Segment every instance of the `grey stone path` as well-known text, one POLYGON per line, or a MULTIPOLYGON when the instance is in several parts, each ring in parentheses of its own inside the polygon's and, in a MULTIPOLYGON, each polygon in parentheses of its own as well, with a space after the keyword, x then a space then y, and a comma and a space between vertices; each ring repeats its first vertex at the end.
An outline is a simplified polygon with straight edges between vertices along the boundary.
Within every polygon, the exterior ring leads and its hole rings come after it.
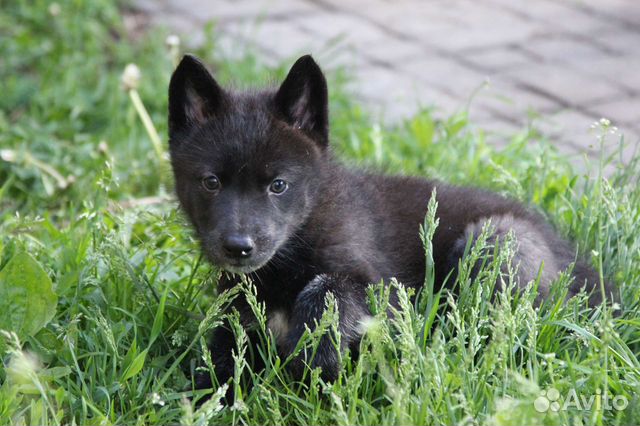
POLYGON ((364 106, 387 122, 408 116, 421 106, 434 106, 443 115, 466 107, 471 98, 469 110, 472 122, 488 130, 493 141, 498 144, 515 130, 524 128, 539 113, 533 122, 567 154, 577 156, 595 151, 596 139, 588 127, 600 117, 609 118, 625 135, 627 141, 636 143, 640 134, 640 0, 288 0, 135 0, 135 4, 151 18, 194 43, 201 41, 203 24, 214 20, 221 37, 221 47, 230 55, 249 44, 256 46, 262 59, 272 63, 293 59, 299 54, 312 52, 325 69, 344 65, 354 76, 354 89, 364 106))

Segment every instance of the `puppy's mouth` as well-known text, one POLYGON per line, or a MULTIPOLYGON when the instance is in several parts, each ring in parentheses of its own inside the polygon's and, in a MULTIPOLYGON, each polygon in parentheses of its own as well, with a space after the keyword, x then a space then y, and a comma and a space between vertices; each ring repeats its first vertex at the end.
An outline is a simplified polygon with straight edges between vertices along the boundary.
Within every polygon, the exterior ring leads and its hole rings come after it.
POLYGON ((226 271, 237 274, 241 273, 246 274, 256 271, 266 265, 271 259, 273 255, 272 253, 256 253, 250 257, 246 258, 237 258, 209 252, 209 257, 211 262, 226 271))
POLYGON ((261 262, 255 262, 253 259, 241 260, 232 259, 234 260, 227 259, 226 261, 218 263, 220 267, 226 271, 237 274, 241 273, 246 274, 253 272, 263 267, 267 262, 268 264, 269 258, 261 262))

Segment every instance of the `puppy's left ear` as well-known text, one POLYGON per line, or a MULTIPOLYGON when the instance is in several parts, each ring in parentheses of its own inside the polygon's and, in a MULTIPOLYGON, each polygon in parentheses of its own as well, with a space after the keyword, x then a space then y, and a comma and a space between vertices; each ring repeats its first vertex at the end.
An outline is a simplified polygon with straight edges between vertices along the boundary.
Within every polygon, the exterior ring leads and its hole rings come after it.
POLYGON ((278 111, 290 125, 303 131, 322 146, 328 145, 328 92, 326 80, 320 68, 310 55, 305 55, 295 62, 275 96, 275 106, 278 111))

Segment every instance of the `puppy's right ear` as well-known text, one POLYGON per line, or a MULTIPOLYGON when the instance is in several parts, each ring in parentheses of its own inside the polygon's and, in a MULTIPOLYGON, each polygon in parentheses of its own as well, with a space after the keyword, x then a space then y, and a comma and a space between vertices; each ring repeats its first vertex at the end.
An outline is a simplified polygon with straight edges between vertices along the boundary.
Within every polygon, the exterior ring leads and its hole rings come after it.
POLYGON ((199 59, 191 55, 185 55, 171 77, 169 88, 169 130, 170 134, 181 131, 189 127, 202 125, 221 111, 226 100, 226 95, 206 68, 199 59))

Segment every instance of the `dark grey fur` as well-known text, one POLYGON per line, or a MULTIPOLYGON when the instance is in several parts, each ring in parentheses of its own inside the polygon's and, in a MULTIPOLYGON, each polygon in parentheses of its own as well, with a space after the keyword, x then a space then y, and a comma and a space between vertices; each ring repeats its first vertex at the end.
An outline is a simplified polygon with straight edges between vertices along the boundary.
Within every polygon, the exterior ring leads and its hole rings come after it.
MULTIPOLYGON (((291 352, 307 324, 310 328, 323 312, 326 293, 332 292, 338 303, 342 347, 356 349, 360 337, 358 324, 368 313, 365 297, 366 285, 395 277, 407 287, 420 287, 424 283, 425 260, 419 232, 433 188, 437 187, 439 225, 433 240, 436 283, 439 287, 457 266, 469 238, 475 240, 487 219, 495 226, 491 239, 501 238, 512 229, 518 241, 519 282, 523 285, 537 277, 542 261, 544 265, 539 288, 541 299, 547 295, 550 282, 576 259, 575 249, 537 214, 515 201, 484 190, 452 186, 415 177, 385 176, 344 168, 334 161, 329 145, 327 86, 322 72, 310 56, 299 58, 278 90, 238 93, 222 90, 198 59, 186 55, 172 77, 169 93, 170 150, 179 201, 196 230, 203 249, 210 261, 228 271, 248 273, 257 284, 259 300, 265 302, 270 322, 284 356, 291 352), (269 189, 276 178, 287 182, 286 190, 278 194, 269 189), (221 187, 205 188, 202 180, 215 174, 221 187)), ((221 326, 215 331, 211 345, 218 381, 225 382, 232 373, 231 351, 235 342, 229 330, 221 326)), ((294 361, 292 371, 299 376, 304 362, 322 367, 324 378, 334 379, 339 371, 336 351, 326 337, 314 359, 294 361)), ((571 295, 583 287, 593 291, 599 281, 591 267, 580 261, 576 262, 571 295)), ((236 285, 236 275, 225 275, 219 284, 222 289, 236 285)), ((235 304, 245 322, 250 318, 243 301, 235 304)), ((599 303, 599 291, 595 291, 591 302, 599 303)), ((199 385, 210 386, 206 379, 199 385)))

